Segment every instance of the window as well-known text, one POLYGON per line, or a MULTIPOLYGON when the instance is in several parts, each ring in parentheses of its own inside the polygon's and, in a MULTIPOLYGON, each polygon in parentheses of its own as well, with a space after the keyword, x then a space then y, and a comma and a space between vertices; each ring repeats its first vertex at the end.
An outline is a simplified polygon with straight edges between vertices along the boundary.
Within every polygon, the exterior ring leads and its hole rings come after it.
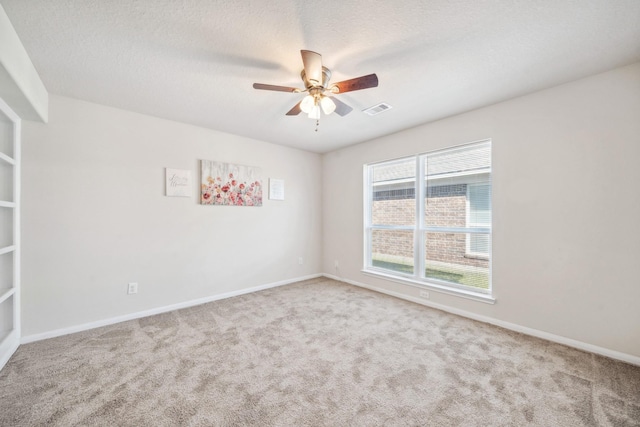
POLYGON ((435 288, 467 295, 491 294, 490 272, 491 236, 491 145, 490 140, 405 158, 365 165, 365 271, 435 288))

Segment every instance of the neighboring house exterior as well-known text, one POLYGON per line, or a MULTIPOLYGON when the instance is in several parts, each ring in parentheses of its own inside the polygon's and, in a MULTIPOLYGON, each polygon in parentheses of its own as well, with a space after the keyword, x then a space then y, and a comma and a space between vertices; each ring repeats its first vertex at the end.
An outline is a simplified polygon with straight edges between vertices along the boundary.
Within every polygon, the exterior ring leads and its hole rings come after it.
MULTIPOLYGON (((459 184, 437 185, 428 186, 425 217, 427 223, 443 226, 456 227, 467 227, 471 207, 476 204, 475 200, 485 195, 476 189, 483 184, 459 184)), ((488 245, 479 238, 459 233, 429 233, 430 235, 426 240, 426 252, 429 260, 478 267, 488 268, 488 245)), ((402 190, 382 190, 374 192, 373 217, 382 224, 404 224, 412 222, 415 214, 415 197, 413 188, 402 190)), ((372 242, 378 253, 413 259, 413 234, 401 230, 375 235, 372 242)))

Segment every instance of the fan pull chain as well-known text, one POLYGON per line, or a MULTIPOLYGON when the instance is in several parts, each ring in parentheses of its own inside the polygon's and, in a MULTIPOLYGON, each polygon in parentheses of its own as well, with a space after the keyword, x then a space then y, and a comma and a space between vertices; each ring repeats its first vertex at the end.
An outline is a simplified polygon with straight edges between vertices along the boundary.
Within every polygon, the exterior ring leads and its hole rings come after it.
POLYGON ((315 132, 318 132, 319 123, 319 119, 317 119, 316 122, 316 127, 315 132))

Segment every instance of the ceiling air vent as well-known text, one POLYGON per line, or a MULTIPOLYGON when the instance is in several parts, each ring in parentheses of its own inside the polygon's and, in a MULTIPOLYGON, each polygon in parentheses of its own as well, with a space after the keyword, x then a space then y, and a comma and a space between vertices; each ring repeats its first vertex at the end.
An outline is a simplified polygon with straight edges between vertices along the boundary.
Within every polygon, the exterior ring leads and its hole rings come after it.
POLYGON ((376 105, 363 110, 363 113, 373 116, 392 108, 389 104, 384 103, 380 103, 376 105))

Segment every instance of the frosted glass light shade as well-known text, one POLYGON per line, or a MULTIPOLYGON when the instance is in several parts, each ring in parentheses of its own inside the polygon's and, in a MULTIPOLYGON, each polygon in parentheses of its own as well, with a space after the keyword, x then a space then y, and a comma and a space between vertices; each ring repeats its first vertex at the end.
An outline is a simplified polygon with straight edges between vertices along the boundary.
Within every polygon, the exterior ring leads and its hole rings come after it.
POLYGON ((320 107, 316 105, 314 105, 310 111, 309 110, 308 116, 310 119, 314 119, 319 120, 320 118, 320 107))
POLYGON ((323 97, 320 103, 323 111, 327 116, 335 111, 336 107, 335 103, 328 97, 323 97))
POLYGON ((300 105, 300 109, 305 113, 310 113, 315 104, 314 96, 308 95, 303 98, 303 99, 300 105))

